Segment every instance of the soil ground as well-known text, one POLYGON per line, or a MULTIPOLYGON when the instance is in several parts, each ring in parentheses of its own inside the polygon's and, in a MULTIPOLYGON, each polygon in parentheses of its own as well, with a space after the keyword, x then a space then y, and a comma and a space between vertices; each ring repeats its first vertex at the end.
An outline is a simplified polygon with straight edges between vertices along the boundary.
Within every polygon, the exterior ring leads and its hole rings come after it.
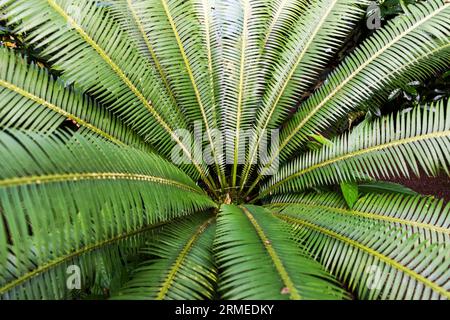
POLYGON ((432 195, 438 198, 443 198, 446 202, 450 202, 450 178, 444 173, 442 173, 436 177, 428 177, 424 174, 421 174, 421 177, 410 177, 413 179, 400 178, 396 178, 389 181, 401 184, 419 193, 427 195, 432 195))

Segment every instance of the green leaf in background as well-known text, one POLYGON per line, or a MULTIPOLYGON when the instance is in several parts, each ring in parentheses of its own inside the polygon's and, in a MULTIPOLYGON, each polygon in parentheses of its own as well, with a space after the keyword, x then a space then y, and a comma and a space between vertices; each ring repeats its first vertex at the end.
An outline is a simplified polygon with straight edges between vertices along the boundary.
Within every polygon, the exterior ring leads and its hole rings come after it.
POLYGON ((417 89, 410 85, 405 85, 403 88, 404 91, 412 95, 416 95, 418 94, 417 89))
POLYGON ((309 134, 310 138, 311 137, 321 144, 324 145, 332 146, 334 144, 331 141, 320 134, 309 134))
POLYGON ((346 202, 350 209, 351 209, 357 200, 359 195, 358 186, 359 185, 354 182, 341 182, 340 185, 342 193, 346 202))
POLYGON ((358 185, 359 192, 364 193, 397 193, 407 195, 417 195, 417 192, 409 188, 397 183, 382 181, 369 181, 358 185))

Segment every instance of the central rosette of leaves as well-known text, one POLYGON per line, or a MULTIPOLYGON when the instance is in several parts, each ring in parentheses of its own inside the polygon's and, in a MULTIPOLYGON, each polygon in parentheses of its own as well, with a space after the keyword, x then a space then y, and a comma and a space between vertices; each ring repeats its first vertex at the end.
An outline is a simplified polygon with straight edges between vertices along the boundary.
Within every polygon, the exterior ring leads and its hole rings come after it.
POLYGON ((111 0, 0 0, 0 299, 45 299, 83 297, 167 299, 450 299, 450 205, 385 180, 450 173, 450 103, 444 99, 428 103, 420 98, 397 104, 397 97, 413 92, 416 82, 448 70, 450 58, 450 2, 442 0, 430 0, 398 5, 392 17, 380 17, 383 7, 360 0, 111 0), (396 106, 385 108, 387 100, 396 106))

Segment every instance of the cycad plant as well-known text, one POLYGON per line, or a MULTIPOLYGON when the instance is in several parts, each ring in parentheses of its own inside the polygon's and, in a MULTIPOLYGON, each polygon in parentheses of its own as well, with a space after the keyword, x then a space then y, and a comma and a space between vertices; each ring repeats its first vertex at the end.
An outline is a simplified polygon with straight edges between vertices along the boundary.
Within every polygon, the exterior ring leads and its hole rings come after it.
POLYGON ((434 76, 450 66, 450 2, 442 0, 419 1, 404 8, 403 13, 372 32, 342 60, 337 58, 355 30, 365 26, 368 2, 361 0, 0 0, 2 20, 36 55, 24 55, 2 44, 0 51, 0 296, 4 299, 49 299, 97 297, 135 299, 445 299, 450 297, 450 205, 432 197, 420 195, 387 181, 395 177, 412 178, 450 174, 450 102, 443 100, 381 116, 378 112, 394 90, 434 76), (364 116, 350 123, 349 114, 364 116))

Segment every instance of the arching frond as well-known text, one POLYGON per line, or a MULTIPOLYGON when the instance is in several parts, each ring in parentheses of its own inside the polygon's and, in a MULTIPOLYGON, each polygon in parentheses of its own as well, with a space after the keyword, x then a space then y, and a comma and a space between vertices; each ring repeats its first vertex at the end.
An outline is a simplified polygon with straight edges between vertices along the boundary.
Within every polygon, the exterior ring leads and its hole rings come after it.
POLYGON ((425 81, 450 67, 450 0, 415 1, 376 31, 366 30, 362 17, 370 1, 366 0, 0 0, 0 299, 49 299, 94 297, 130 299, 450 299, 450 204, 391 182, 412 177, 450 175, 450 102, 436 97, 430 105, 429 90, 418 89, 414 99, 394 106, 393 90, 411 91, 417 81, 425 81))
MULTIPOLYGON (((450 34, 450 27, 447 22, 450 18, 450 4, 440 0, 433 0, 409 6, 408 14, 400 16, 393 20, 366 40, 362 45, 346 58, 342 64, 328 77, 325 84, 300 106, 298 110, 282 131, 280 135, 280 144, 277 150, 271 154, 270 158, 261 170, 260 175, 253 185, 257 184, 266 170, 278 158, 285 159, 301 146, 308 138, 308 134, 318 133, 347 112, 357 107, 376 93, 384 92, 383 87, 388 86, 394 78, 405 79, 417 69, 411 69, 411 60, 415 62, 418 57, 431 53, 448 41, 450 34)), ((438 67, 433 60, 423 59, 420 69, 430 75, 438 67)))
POLYGON ((217 221, 216 255, 217 261, 224 270, 219 276, 219 290, 224 298, 231 299, 336 299, 344 297, 342 291, 330 277, 324 272, 319 264, 306 255, 300 252, 283 227, 282 223, 272 216, 270 212, 261 207, 253 206, 246 206, 222 205, 217 221))
POLYGON ((212 298, 214 293, 214 287, 216 280, 216 268, 213 260, 212 247, 215 231, 214 217, 198 215, 169 226, 156 235, 148 247, 141 251, 152 258, 144 262, 135 271, 132 277, 114 299, 154 299, 161 300, 165 299, 186 300, 212 298))
POLYGON ((439 41, 433 49, 425 52, 411 59, 402 66, 409 71, 403 73, 399 73, 398 70, 393 70, 386 74, 387 81, 383 86, 375 90, 373 96, 362 102, 358 109, 362 109, 363 111, 370 110, 377 108, 382 108, 383 104, 388 100, 389 94, 396 90, 405 86, 412 82, 419 81, 424 81, 437 71, 446 70, 448 67, 448 61, 450 61, 450 37, 443 41, 439 41))
POLYGON ((390 194, 368 194, 359 199, 350 210, 341 195, 334 193, 326 193, 324 194, 305 194, 278 196, 274 197, 267 206, 272 210, 283 214, 287 214, 301 212, 306 215, 333 215, 347 217, 352 217, 355 221, 363 219, 367 219, 390 226, 401 228, 406 231, 408 235, 418 234, 421 239, 427 240, 431 243, 447 243, 450 239, 450 204, 444 205, 443 200, 435 199, 430 197, 418 196, 409 196, 390 194))
POLYGON ((155 46, 155 40, 144 27, 144 21, 143 14, 146 10, 144 2, 131 0, 114 0, 108 8, 114 17, 120 24, 122 29, 126 31, 131 40, 135 42, 135 44, 142 54, 149 59, 156 71, 156 75, 159 76, 173 105, 177 107, 177 112, 179 113, 183 111, 183 109, 176 100, 176 94, 168 76, 168 73, 165 67, 165 60, 161 60, 157 53, 155 46))
POLYGON ((353 108, 372 95, 374 91, 383 87, 388 81, 404 72, 409 72, 410 60, 433 50, 441 45, 442 41, 447 42, 450 36, 450 26, 446 23, 450 17, 450 4, 440 0, 421 3, 410 7, 407 15, 400 16, 378 31, 361 45, 354 53, 349 56, 327 81, 327 84, 306 102, 288 125, 282 138, 281 149, 286 147, 286 151, 280 153, 281 158, 292 153, 292 149, 306 132, 316 132, 326 124, 332 121, 333 117, 340 115, 353 108))
MULTIPOLYGON (((181 58, 182 64, 188 77, 187 81, 193 89, 190 93, 194 101, 193 106, 189 108, 189 103, 187 98, 183 103, 194 121, 200 120, 205 127, 204 129, 209 143, 220 182, 221 185, 225 185, 223 152, 218 149, 217 141, 214 141, 212 134, 212 129, 217 129, 217 115, 213 91, 212 75, 211 26, 209 23, 204 25, 203 23, 208 22, 209 12, 211 9, 207 0, 200 1, 184 2, 169 0, 161 0, 163 11, 170 25, 170 29, 174 35, 181 58)), ((169 54, 173 55, 173 51, 165 51, 169 54)), ((187 93, 184 89, 180 94, 187 93)), ((150 13, 154 14, 153 9, 150 13)), ((180 79, 179 75, 176 79, 180 79)))
POLYGON ((154 155, 128 147, 122 147, 92 138, 88 140, 80 136, 73 142, 68 143, 68 137, 61 135, 49 137, 18 132, 4 133, 0 134, 0 161, 2 165, 0 176, 0 264, 7 267, 0 269, 0 295, 4 298, 62 298, 67 293, 65 271, 68 265, 77 265, 85 272, 84 276, 88 278, 95 272, 91 259, 84 260, 86 254, 106 248, 104 254, 108 258, 108 248, 124 240, 124 247, 132 245, 134 240, 128 238, 146 232, 157 224, 191 212, 208 209, 216 206, 188 176, 169 163, 154 155))
POLYGON ((144 51, 150 53, 152 59, 168 90, 178 101, 191 124, 197 126, 202 125, 212 152, 216 169, 219 174, 220 182, 224 182, 224 162, 223 155, 211 132, 212 129, 217 129, 217 112, 213 95, 212 68, 211 34, 210 9, 209 1, 163 1, 159 0, 145 1, 124 1, 113 3, 112 8, 138 44, 144 42, 145 46, 144 51))
POLYGON ((293 225, 294 237, 333 274, 350 288, 359 299, 445 299, 450 297, 449 289, 450 283, 450 248, 444 244, 433 244, 419 240, 417 235, 409 236, 403 231, 376 223, 369 219, 358 219, 345 215, 339 215, 329 212, 311 212, 299 210, 294 213, 276 215, 281 219, 293 225))
POLYGON ((306 10, 309 3, 305 0, 276 0, 268 2, 270 14, 268 21, 267 29, 263 31, 265 34, 261 48, 264 52, 264 56, 270 57, 277 54, 281 48, 279 46, 284 36, 290 33, 292 26, 294 26, 301 16, 306 10), (272 50, 274 53, 270 54, 272 50))
POLYGON ((174 130, 187 128, 183 117, 176 116, 168 98, 150 63, 144 59, 138 49, 130 43, 117 24, 97 1, 81 0, 75 4, 67 0, 47 0, 17 1, 5 1, 5 11, 10 23, 18 23, 17 33, 26 34, 29 43, 35 44, 44 49, 42 55, 53 61, 54 67, 62 70, 64 79, 70 82, 74 82, 84 90, 94 95, 128 125, 158 148, 163 155, 170 155, 175 142, 191 161, 204 181, 214 190, 214 184, 208 176, 206 167, 196 161, 189 146, 186 145, 174 130))
POLYGON ((295 23, 289 31, 289 35, 275 40, 273 45, 277 47, 281 54, 263 57, 265 63, 273 68, 272 76, 268 81, 261 103, 256 116, 256 124, 253 139, 254 143, 250 149, 244 170, 241 186, 245 186, 252 164, 256 163, 257 152, 264 130, 277 128, 296 105, 299 99, 318 79, 320 73, 336 51, 344 42, 347 36, 354 27, 356 21, 360 19, 364 11, 356 5, 365 3, 365 1, 355 0, 325 0, 312 2, 305 14, 295 23))
POLYGON ((231 186, 236 187, 238 165, 244 163, 245 157, 246 131, 250 129, 259 99, 259 90, 263 79, 259 76, 260 70, 260 46, 263 36, 260 31, 267 21, 268 17, 264 0, 234 0, 230 1, 218 0, 215 4, 216 16, 221 28, 220 35, 222 73, 220 87, 220 100, 222 123, 221 131, 225 133, 225 144, 227 159, 232 168, 231 175, 231 186))
POLYGON ((24 129, 49 133, 55 131, 65 119, 70 119, 78 125, 102 137, 115 143, 129 145, 150 150, 149 146, 143 140, 117 119, 105 108, 97 104, 86 96, 82 95, 67 87, 61 82, 53 79, 46 70, 32 63, 28 64, 26 59, 5 48, 0 48, 0 128, 5 129, 24 129))
POLYGON ((441 101, 429 106, 418 107, 410 111, 400 112, 396 117, 388 116, 369 124, 357 127, 350 134, 346 134, 334 140, 331 146, 324 146, 321 150, 309 152, 284 166, 262 189, 259 198, 272 193, 299 191, 316 185, 336 183, 347 180, 354 180, 367 175, 374 178, 398 176, 410 177, 410 172, 420 177, 420 169, 428 175, 435 175, 439 170, 443 170, 450 175, 449 169, 450 157, 450 102, 441 101))

